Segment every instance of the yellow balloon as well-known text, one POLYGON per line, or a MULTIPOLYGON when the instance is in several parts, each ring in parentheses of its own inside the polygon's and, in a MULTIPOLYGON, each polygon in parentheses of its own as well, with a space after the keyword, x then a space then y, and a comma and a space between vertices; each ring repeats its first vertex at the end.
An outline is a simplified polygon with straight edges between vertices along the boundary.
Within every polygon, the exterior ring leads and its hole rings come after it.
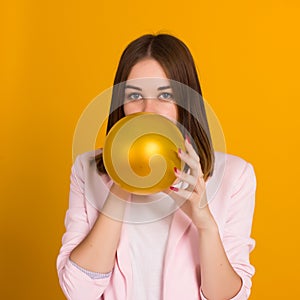
POLYGON ((177 126, 170 120, 160 115, 152 113, 136 113, 127 116, 118 121, 111 129, 105 140, 103 151, 103 156, 104 164, 108 174, 115 183, 131 193, 143 195, 156 193, 168 188, 173 184, 176 178, 174 174, 174 166, 180 170, 184 168, 184 164, 179 158, 177 154, 178 148, 185 149, 183 136, 177 126))

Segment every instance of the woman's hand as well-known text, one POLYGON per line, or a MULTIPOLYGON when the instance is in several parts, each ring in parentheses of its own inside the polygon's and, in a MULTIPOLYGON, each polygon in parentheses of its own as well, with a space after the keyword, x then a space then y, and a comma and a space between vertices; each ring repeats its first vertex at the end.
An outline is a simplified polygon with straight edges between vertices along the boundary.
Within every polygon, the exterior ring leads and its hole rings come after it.
POLYGON ((185 189, 179 188, 171 186, 170 189, 172 192, 167 193, 176 201, 185 201, 180 208, 191 218, 193 222, 199 230, 206 229, 215 228, 216 224, 208 206, 206 194, 206 187, 201 166, 199 157, 190 142, 188 138, 185 139, 186 152, 180 149, 178 151, 178 155, 181 160, 187 164, 190 168, 190 173, 188 173, 181 171, 176 168, 174 170, 176 176, 179 181, 182 181, 189 186, 185 189))

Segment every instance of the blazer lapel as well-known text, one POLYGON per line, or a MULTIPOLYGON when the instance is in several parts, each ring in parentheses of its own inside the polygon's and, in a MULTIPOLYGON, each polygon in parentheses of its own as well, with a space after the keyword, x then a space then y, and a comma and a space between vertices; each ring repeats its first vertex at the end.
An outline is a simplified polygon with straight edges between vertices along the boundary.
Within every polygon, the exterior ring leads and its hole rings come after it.
POLYGON ((176 212, 174 214, 172 222, 170 228, 169 235, 166 252, 165 251, 164 272, 164 276, 167 276, 167 272, 172 268, 169 267, 175 252, 178 243, 184 234, 185 232, 192 222, 190 218, 179 208, 178 208, 176 212))

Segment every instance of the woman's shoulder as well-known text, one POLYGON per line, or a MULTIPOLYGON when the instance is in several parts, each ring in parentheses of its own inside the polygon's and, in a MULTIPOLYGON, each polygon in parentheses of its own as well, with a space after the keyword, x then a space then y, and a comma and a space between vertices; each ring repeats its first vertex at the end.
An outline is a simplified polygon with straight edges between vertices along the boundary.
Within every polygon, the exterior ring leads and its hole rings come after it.
POLYGON ((84 152, 77 154, 76 153, 73 160, 73 164, 76 166, 80 166, 78 165, 85 166, 89 166, 94 163, 96 162, 96 156, 102 153, 102 148, 98 148, 93 150, 84 152))
POLYGON ((235 180, 239 179, 242 176, 246 174, 250 176, 255 177, 254 173, 254 169, 251 163, 242 157, 231 154, 220 152, 215 152, 215 172, 220 173, 220 172, 224 174, 227 178, 233 178, 231 179, 235 180))
POLYGON ((232 203, 229 201, 224 201, 224 199, 232 199, 232 195, 238 195, 238 194, 242 197, 246 195, 253 195, 256 187, 256 178, 252 164, 245 159, 241 157, 227 153, 215 152, 215 166, 214 170, 213 175, 208 182, 207 187, 207 192, 208 198, 211 204, 215 211, 219 211, 225 204, 232 203))
POLYGON ((251 165, 251 163, 245 159, 239 156, 227 153, 221 152, 215 152, 215 166, 224 165, 232 170, 239 169, 244 167, 247 165, 251 165))
MULTIPOLYGON (((99 173, 97 169, 97 157, 101 152, 102 154, 102 148, 98 148, 93 150, 84 152, 76 155, 74 160, 73 161, 73 165, 72 167, 76 173, 84 179, 88 179, 92 176, 99 176, 99 173)), ((108 179, 106 174, 102 174, 101 178, 106 182, 110 180, 108 179)))
POLYGON ((101 153, 102 153, 103 148, 102 150, 102 148, 98 148, 96 149, 80 153, 75 155, 75 161, 76 159, 81 160, 91 160, 89 159, 93 158, 101 153))

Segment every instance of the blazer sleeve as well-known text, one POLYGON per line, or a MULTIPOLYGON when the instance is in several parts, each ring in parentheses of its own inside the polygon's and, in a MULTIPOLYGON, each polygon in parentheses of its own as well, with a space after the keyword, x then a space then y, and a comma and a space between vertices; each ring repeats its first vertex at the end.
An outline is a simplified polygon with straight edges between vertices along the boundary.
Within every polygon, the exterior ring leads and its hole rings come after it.
POLYGON ((94 279, 71 263, 69 256, 73 249, 86 237, 90 230, 91 226, 88 221, 86 203, 84 192, 85 183, 83 173, 84 175, 81 159, 81 155, 78 155, 71 169, 69 201, 69 207, 66 214, 65 221, 66 232, 64 234, 62 240, 62 246, 59 254, 57 258, 57 268, 60 285, 67 299, 72 300, 82 299, 89 300, 99 300, 110 280, 111 275, 101 277, 103 278, 94 279))
MULTIPOLYGON (((231 300, 245 300, 249 298, 252 284, 251 279, 255 272, 255 268, 250 263, 249 257, 251 252, 255 246, 255 241, 250 237, 251 233, 255 202, 256 182, 256 177, 252 165, 243 161, 242 172, 240 171, 238 176, 231 190, 228 206, 222 241, 228 258, 232 266, 242 280, 242 285, 240 291, 231 300)), ((204 296, 200 288, 201 300, 207 300, 204 296)))

